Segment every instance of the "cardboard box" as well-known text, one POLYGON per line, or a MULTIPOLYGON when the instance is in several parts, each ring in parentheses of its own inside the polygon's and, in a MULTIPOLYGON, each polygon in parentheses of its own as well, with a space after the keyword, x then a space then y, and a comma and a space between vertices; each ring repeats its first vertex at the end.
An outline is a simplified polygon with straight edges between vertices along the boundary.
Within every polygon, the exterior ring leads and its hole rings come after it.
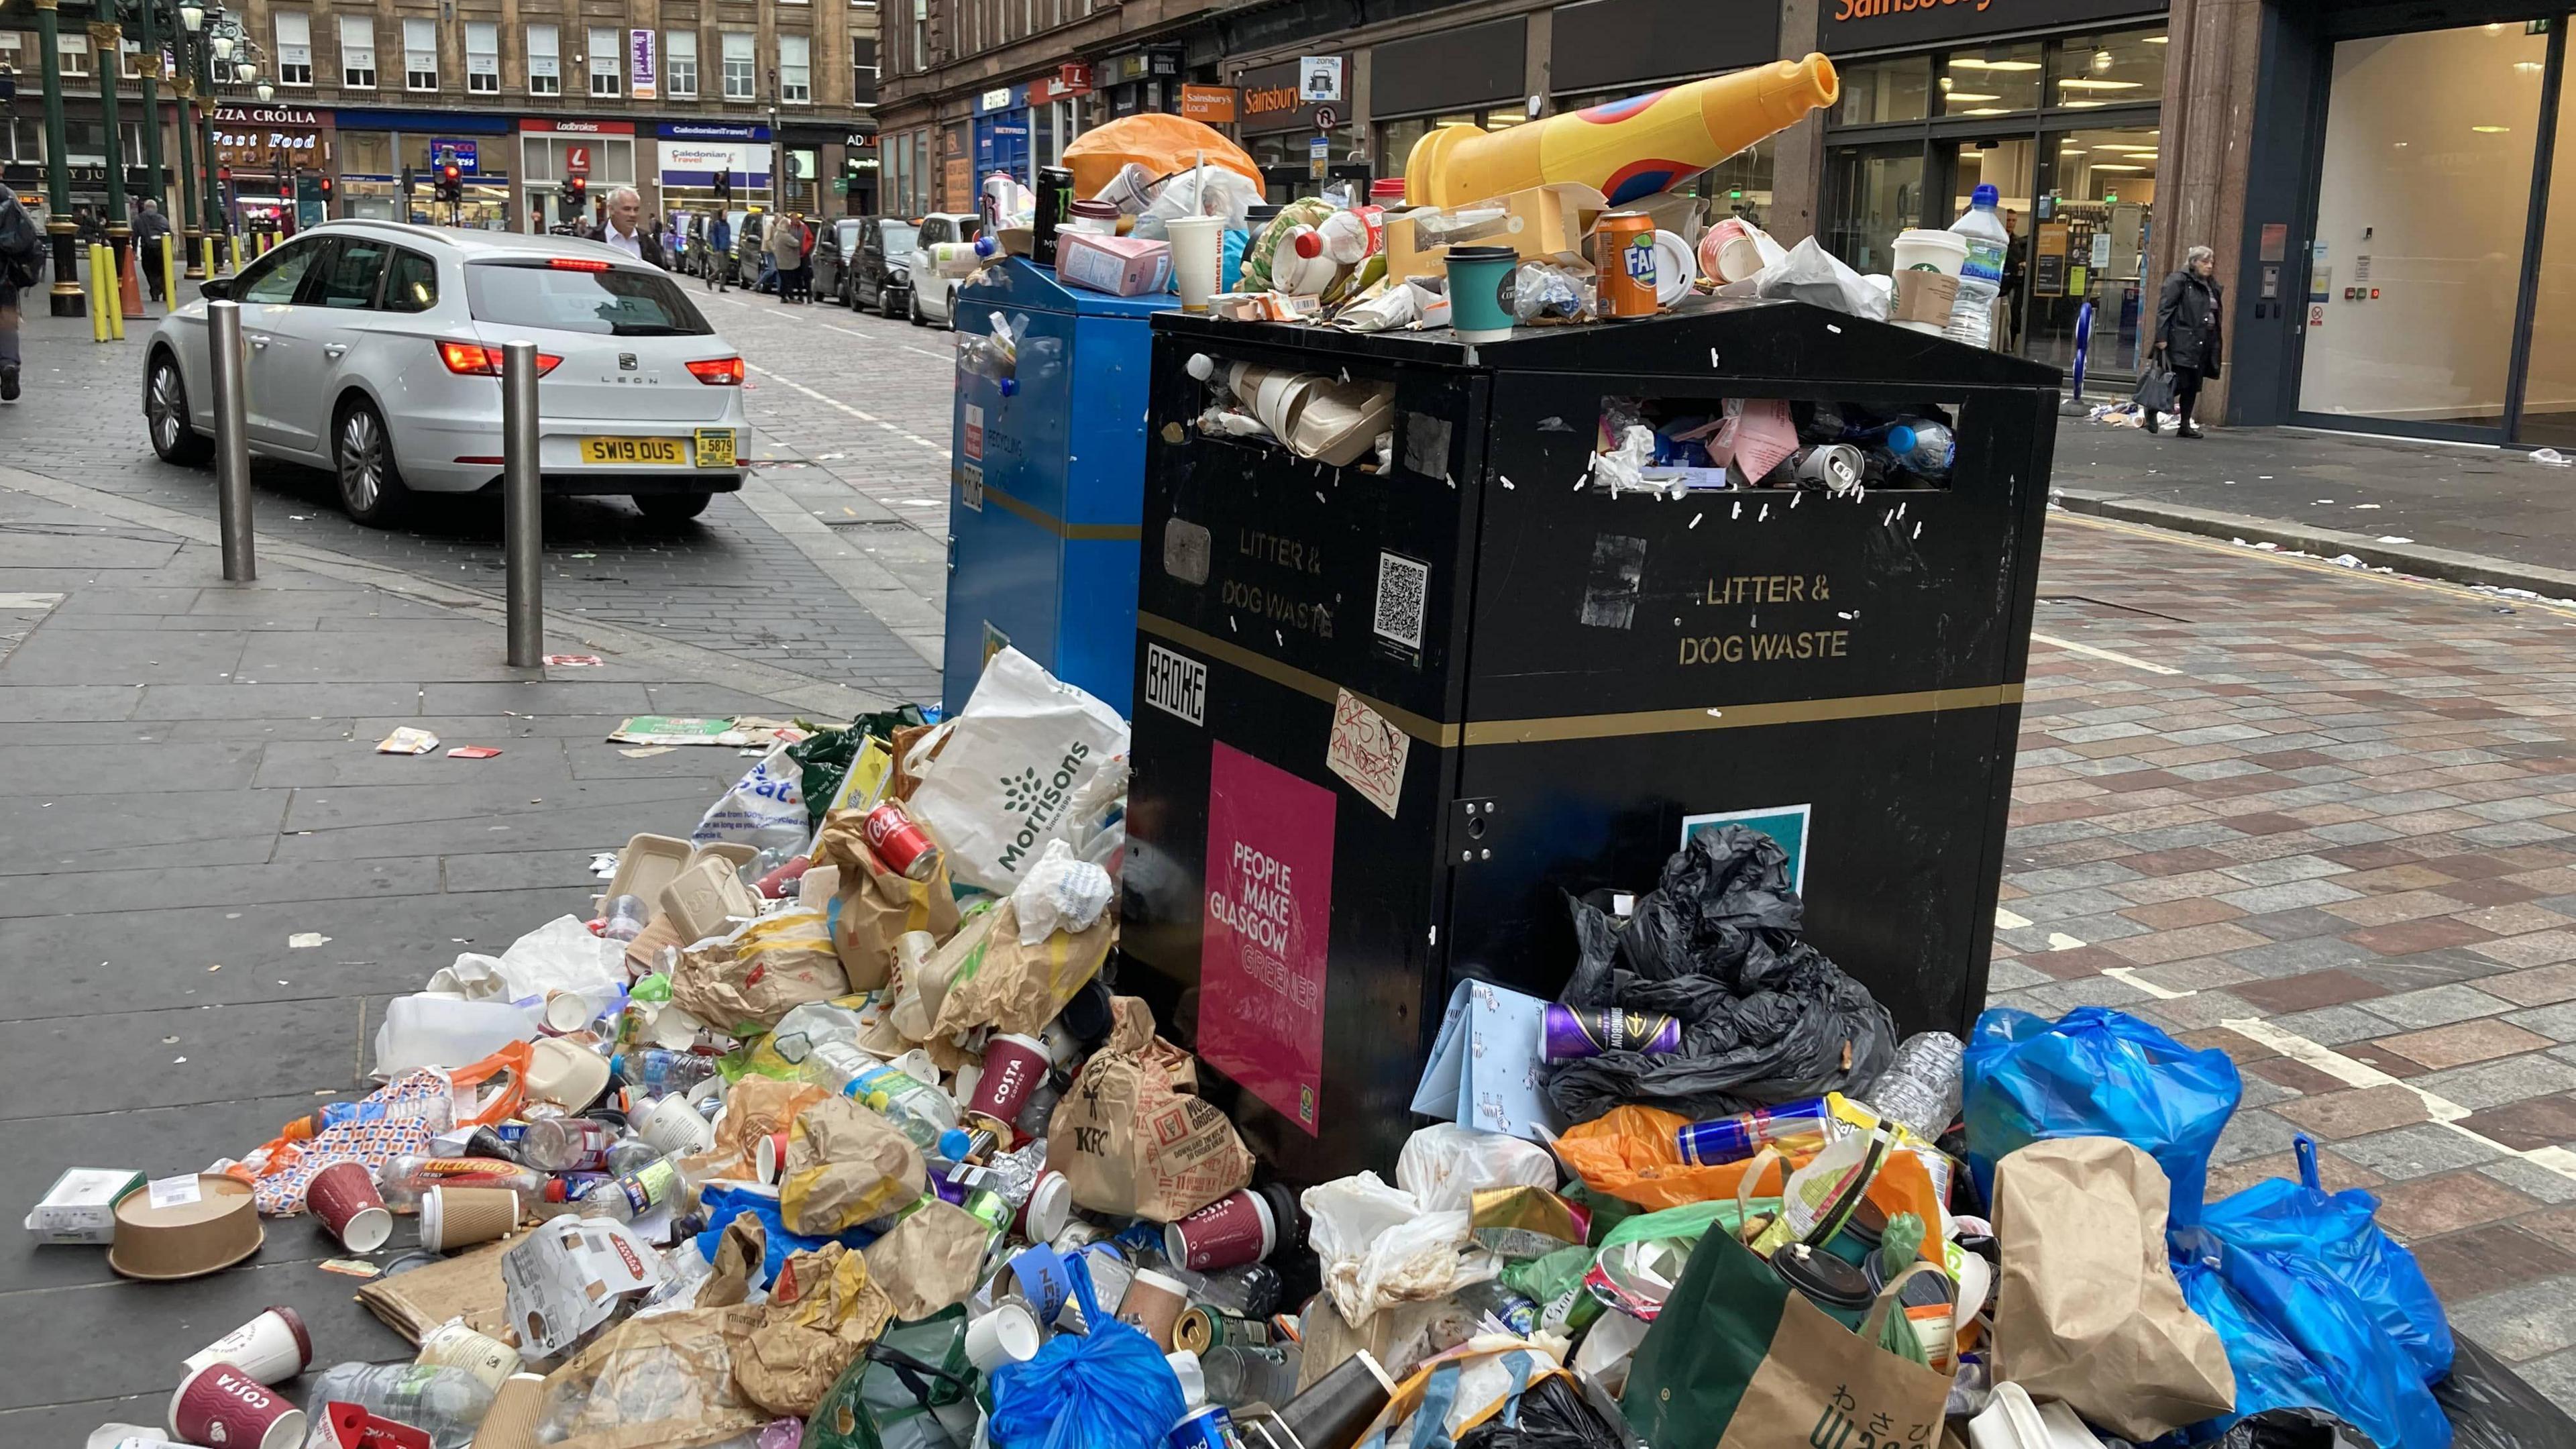
POLYGON ((1608 204, 1599 190, 1572 182, 1529 188, 1467 206, 1442 209, 1425 208, 1386 219, 1385 230, 1388 275, 1392 278, 1445 277, 1445 253, 1450 245, 1510 245, 1522 259, 1547 258, 1578 265, 1593 226, 1608 204))
POLYGON ((548 1220, 502 1254, 501 1269, 509 1318, 522 1351, 531 1357, 552 1358, 562 1354, 616 1314, 623 1299, 656 1287, 661 1280, 658 1253, 634 1230, 612 1219, 569 1216, 548 1220))
POLYGON ((1146 295, 1166 290, 1171 276, 1170 246, 1166 241, 1062 230, 1058 234, 1057 276, 1065 283, 1120 296, 1146 295))
POLYGON ((26 1217, 23 1224, 42 1244, 105 1245, 113 1243, 115 1232, 114 1205, 128 1194, 143 1187, 146 1179, 140 1170, 75 1168, 64 1171, 26 1217))

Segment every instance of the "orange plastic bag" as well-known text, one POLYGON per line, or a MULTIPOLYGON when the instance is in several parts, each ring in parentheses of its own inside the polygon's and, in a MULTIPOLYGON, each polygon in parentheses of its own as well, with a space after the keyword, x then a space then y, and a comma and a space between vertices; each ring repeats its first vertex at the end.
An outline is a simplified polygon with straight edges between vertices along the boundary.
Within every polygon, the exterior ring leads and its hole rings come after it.
MULTIPOLYGON (((1654 1210, 1737 1196, 1777 1196, 1784 1190, 1786 1172, 1807 1164, 1818 1146, 1789 1143, 1790 1149, 1764 1163, 1758 1158, 1710 1166, 1689 1164, 1682 1156, 1676 1134, 1690 1120, 1674 1112, 1628 1104, 1566 1131, 1555 1142, 1556 1155, 1593 1190, 1654 1210), (1761 1162, 1759 1173, 1750 1184, 1744 1179, 1761 1162)), ((1911 1152, 1892 1152, 1873 1179, 1865 1196, 1889 1215, 1912 1211, 1927 1225, 1923 1260, 1937 1263, 1946 1221, 1941 1197, 1924 1163, 1911 1152)))
POLYGON ((1114 180, 1122 168, 1133 161, 1159 178, 1195 164, 1202 150, 1209 165, 1232 170, 1260 184, 1262 171, 1240 147, 1207 125, 1175 115, 1148 112, 1128 116, 1096 126, 1073 140, 1063 151, 1063 164, 1072 171, 1077 196, 1094 197, 1114 180))

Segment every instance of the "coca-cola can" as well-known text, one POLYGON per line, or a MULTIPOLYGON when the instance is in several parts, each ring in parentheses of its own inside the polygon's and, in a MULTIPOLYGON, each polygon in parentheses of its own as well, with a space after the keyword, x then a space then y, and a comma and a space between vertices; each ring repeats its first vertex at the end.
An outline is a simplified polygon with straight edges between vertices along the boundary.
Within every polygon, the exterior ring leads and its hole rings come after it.
POLYGON ((900 804, 889 801, 876 806, 863 818, 862 831, 868 845, 888 868, 913 881, 928 881, 940 868, 941 854, 938 846, 900 804))

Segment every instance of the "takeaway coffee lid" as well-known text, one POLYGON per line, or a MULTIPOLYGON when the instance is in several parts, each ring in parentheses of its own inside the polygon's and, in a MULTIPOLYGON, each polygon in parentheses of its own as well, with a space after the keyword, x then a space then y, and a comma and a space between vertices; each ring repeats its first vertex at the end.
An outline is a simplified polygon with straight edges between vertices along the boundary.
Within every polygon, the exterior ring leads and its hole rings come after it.
POLYGON ((109 1266, 121 1276, 150 1281, 171 1281, 213 1273, 256 1254, 264 1239, 250 1184, 220 1174, 197 1174, 156 1180, 117 1203, 114 1241, 107 1254, 109 1266))

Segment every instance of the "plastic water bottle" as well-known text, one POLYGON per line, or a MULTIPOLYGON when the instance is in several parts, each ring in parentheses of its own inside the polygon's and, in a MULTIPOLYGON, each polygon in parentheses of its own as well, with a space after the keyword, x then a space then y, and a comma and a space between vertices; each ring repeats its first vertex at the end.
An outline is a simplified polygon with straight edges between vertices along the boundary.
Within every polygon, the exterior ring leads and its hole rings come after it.
POLYGON ((639 896, 630 894, 619 896, 607 903, 599 934, 605 939, 622 942, 633 940, 647 925, 651 912, 649 905, 639 896))
POLYGON ((320 1374, 307 1400, 308 1421, 318 1429, 327 1424, 327 1405, 336 1402, 356 1404, 381 1417, 428 1433, 433 1449, 466 1449, 489 1410, 496 1391, 467 1369, 405 1363, 386 1365, 352 1362, 337 1365, 320 1374))
POLYGON ((1208 1401, 1234 1409, 1258 1402, 1277 1406, 1295 1397, 1303 1350, 1292 1343, 1260 1347, 1224 1345, 1212 1346, 1199 1354, 1208 1401))
POLYGON ((1939 481, 1947 478, 1951 470, 1956 442, 1949 427, 1925 419, 1913 418, 1893 425, 1887 431, 1885 445, 1894 467, 1928 481, 1939 481))
POLYGON ((714 1058, 693 1053, 652 1048, 618 1053, 612 1059, 612 1071, 619 1081, 656 1097, 673 1092, 685 1093, 717 1074, 720 1068, 714 1058))
POLYGON ((530 1122, 520 1144, 521 1161, 548 1172, 595 1170, 605 1165, 607 1152, 614 1145, 617 1134, 607 1123, 588 1117, 540 1117, 530 1122))
POLYGON ((807 1057, 797 1065, 798 1076, 803 1080, 835 1093, 849 1093, 852 1086, 863 1073, 885 1065, 879 1059, 851 1043, 841 1039, 810 1039, 807 1057))
POLYGON ((957 1105, 945 1093, 889 1066, 876 1065, 858 1073, 845 1089, 846 1094, 890 1119, 918 1146, 926 1151, 933 1151, 942 1133, 959 1124, 957 1105))
POLYGON ((1930 1031, 1910 1036, 1898 1045, 1891 1066, 1868 1091, 1867 1104, 1881 1119, 1896 1122, 1923 1142, 1933 1142, 1958 1114, 1962 1100, 1963 1043, 1948 1032, 1930 1031))
POLYGON ((388 1160, 378 1171, 379 1190, 388 1207, 399 1213, 415 1213, 424 1194, 433 1187, 501 1188, 518 1193, 523 1213, 541 1198, 548 1180, 546 1173, 508 1160, 474 1157, 444 1158, 421 1155, 398 1155, 388 1160))
POLYGON ((627 1223, 644 1216, 675 1197, 681 1182, 676 1164, 667 1158, 657 1157, 642 1166, 593 1185, 578 1198, 578 1212, 584 1216, 605 1216, 627 1223))
POLYGON ((1993 184, 1981 184, 1973 189, 1970 207, 1949 229, 1967 240, 1968 252, 1960 277, 1952 317, 1947 333, 1950 338, 1981 347, 1991 345, 1991 309, 1999 294, 2010 234, 1997 211, 1999 192, 1993 184))

